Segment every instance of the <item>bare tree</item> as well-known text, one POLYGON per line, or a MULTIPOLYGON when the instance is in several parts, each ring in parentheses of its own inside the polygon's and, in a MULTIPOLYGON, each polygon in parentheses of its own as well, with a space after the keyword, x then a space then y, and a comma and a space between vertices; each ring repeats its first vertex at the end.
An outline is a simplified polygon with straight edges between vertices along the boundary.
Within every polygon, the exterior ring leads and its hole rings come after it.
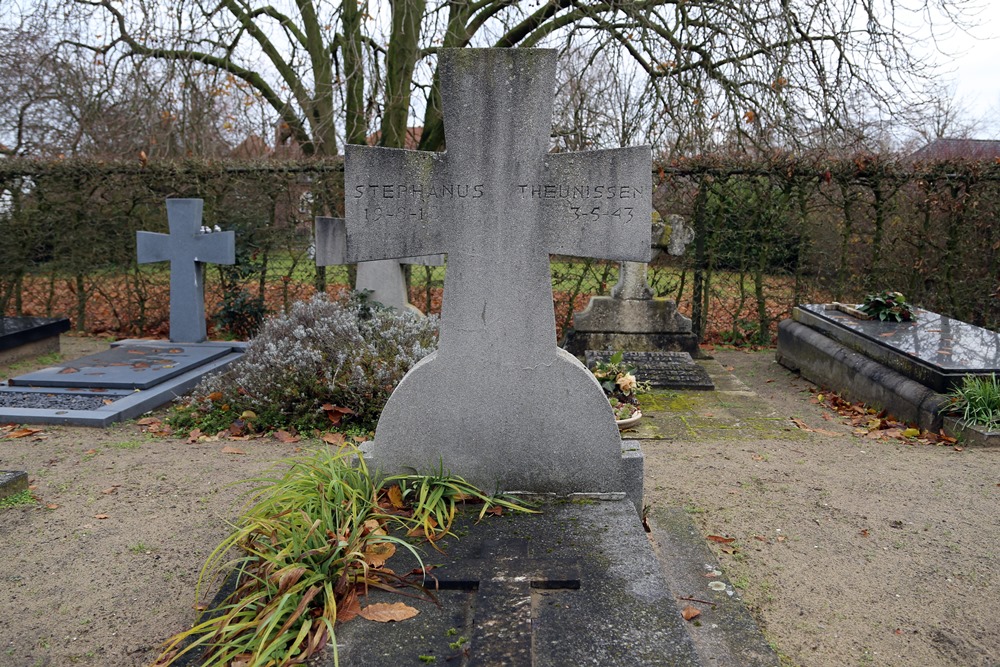
POLYGON ((344 141, 358 143, 377 129, 382 145, 404 146, 408 124, 422 124, 421 149, 439 149, 444 140, 434 58, 439 48, 476 46, 580 48, 591 53, 606 53, 618 72, 642 72, 645 104, 653 106, 652 117, 681 150, 699 150, 723 136, 777 144, 795 142, 800 128, 788 131, 790 117, 815 124, 835 122, 845 113, 845 101, 863 92, 878 105, 891 105, 910 89, 914 78, 928 74, 927 63, 913 55, 913 38, 903 26, 923 23, 934 9, 957 21, 976 0, 551 0, 532 3, 501 0, 396 0, 390 1, 277 0, 273 5, 231 0, 49 0, 79 28, 65 39, 112 62, 127 57, 192 62, 224 72, 254 91, 306 154, 335 155, 344 141))

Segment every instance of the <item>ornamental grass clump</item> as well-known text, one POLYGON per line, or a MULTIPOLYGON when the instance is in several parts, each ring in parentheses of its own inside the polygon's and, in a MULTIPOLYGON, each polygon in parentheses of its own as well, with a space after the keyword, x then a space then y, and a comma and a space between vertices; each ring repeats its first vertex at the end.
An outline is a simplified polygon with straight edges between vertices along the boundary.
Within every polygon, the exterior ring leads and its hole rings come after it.
MULTIPOLYGON (((377 480, 369 471, 357 449, 346 446, 338 451, 327 449, 280 463, 284 474, 254 480, 248 506, 234 531, 211 553, 199 577, 196 599, 205 585, 228 574, 235 577, 235 590, 218 608, 206 610, 193 627, 168 639, 156 667, 168 667, 184 656, 199 654, 202 667, 276 667, 299 664, 330 645, 337 665, 335 625, 365 613, 358 600, 371 588, 393 591, 409 590, 412 595, 433 599, 423 585, 424 568, 415 540, 434 540, 448 534, 458 501, 483 502, 479 519, 503 510, 534 511, 502 498, 491 497, 459 478, 439 473, 432 476, 406 475, 377 480), (399 548, 410 552, 421 567, 401 576, 385 565, 399 548)), ((396 603, 402 618, 409 617, 407 604, 396 603)))
POLYGON ((954 390, 950 395, 952 401, 950 411, 959 415, 965 423, 979 425, 990 431, 1000 431, 1000 380, 994 372, 987 376, 964 376, 962 385, 954 390))
POLYGON ((200 429, 204 434, 236 429, 239 433, 293 428, 300 431, 350 425, 362 430, 373 429, 389 395, 408 370, 436 347, 437 319, 384 308, 359 295, 343 301, 332 301, 319 294, 308 301, 295 303, 288 313, 268 319, 257 336, 250 341, 246 353, 225 372, 205 379, 187 402, 180 406, 170 418, 171 425, 180 430, 200 429))

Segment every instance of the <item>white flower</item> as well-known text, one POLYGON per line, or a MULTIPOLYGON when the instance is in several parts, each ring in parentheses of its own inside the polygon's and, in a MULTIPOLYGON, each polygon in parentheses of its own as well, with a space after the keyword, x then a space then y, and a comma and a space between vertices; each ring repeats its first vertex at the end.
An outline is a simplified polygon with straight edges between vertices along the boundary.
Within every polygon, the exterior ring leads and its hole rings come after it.
POLYGON ((635 376, 630 373, 622 374, 617 378, 616 383, 621 391, 626 395, 631 393, 636 388, 637 382, 635 376))

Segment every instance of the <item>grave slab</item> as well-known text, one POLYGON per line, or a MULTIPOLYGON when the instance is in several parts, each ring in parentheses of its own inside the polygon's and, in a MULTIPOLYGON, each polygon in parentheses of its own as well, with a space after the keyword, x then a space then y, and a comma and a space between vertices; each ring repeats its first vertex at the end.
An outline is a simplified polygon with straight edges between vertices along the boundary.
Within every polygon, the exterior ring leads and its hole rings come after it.
MULTIPOLYGON (((714 383, 705 368, 696 363, 688 352, 649 352, 627 351, 622 353, 622 360, 636 367, 638 380, 648 382, 654 387, 674 389, 714 390, 714 383)), ((591 369, 597 361, 608 362, 613 354, 612 352, 588 350, 585 354, 586 364, 591 369)))
POLYGON ((128 345, 117 345, 105 351, 11 378, 8 384, 13 387, 35 387, 146 390, 219 358, 228 352, 226 347, 216 346, 144 343, 128 345))
MULTIPOLYGON (((455 532, 464 537, 442 543, 444 554, 425 547, 423 565, 434 566, 428 583, 441 605, 404 599, 421 614, 400 623, 384 624, 357 619, 337 627, 340 664, 359 666, 420 665, 420 656, 434 656, 436 664, 534 666, 686 666, 706 664, 699 658, 632 503, 592 500, 580 503, 548 502, 540 515, 507 514, 474 524, 475 516, 463 515, 455 532)), ((399 549, 387 565, 401 573, 418 565, 399 549)), ((401 601, 401 597, 372 590, 364 604, 401 601)), ((332 654, 321 665, 333 665, 332 654)))
POLYGON ((17 317, 0 317, 0 364, 9 364, 21 359, 59 351, 59 336, 70 329, 70 321, 65 318, 17 317))
MULTIPOLYGON (((45 379, 60 375, 57 369, 78 367, 74 373, 67 373, 65 377, 73 377, 72 386, 43 387, 18 384, 0 386, 0 421, 36 424, 60 424, 103 427, 113 423, 137 417, 183 395, 195 387, 204 375, 221 371, 242 356, 247 344, 239 342, 210 342, 177 346, 157 341, 125 340, 114 344, 105 358, 131 360, 141 357, 162 361, 148 367, 118 366, 88 366, 77 363, 86 358, 48 369, 45 379), (107 388, 109 374, 124 376, 135 374, 133 379, 149 386, 144 388, 122 381, 127 388, 107 388), (184 354, 160 354, 174 349, 184 349, 184 354), (101 375, 88 375, 85 369, 92 369, 101 375), (95 386, 86 381, 87 376, 95 380, 95 386), (200 359, 202 363, 193 363, 192 359, 200 359)), ((22 380, 35 374, 27 374, 15 380, 22 380)))
POLYGON ((203 199, 166 199, 170 234, 137 231, 137 254, 139 263, 170 261, 170 342, 200 343, 207 339, 204 300, 204 263, 231 264, 235 262, 235 232, 202 232, 203 199))
POLYGON ((23 471, 0 470, 0 500, 7 498, 28 489, 28 480, 27 473, 23 471))
POLYGON ((984 376, 1000 372, 1000 335, 996 332, 922 309, 915 309, 915 320, 908 322, 883 322, 876 319, 862 320, 823 304, 803 304, 793 310, 793 319, 935 391, 945 393, 960 385, 965 375, 984 376))
POLYGON ((947 397, 891 368, 852 349, 817 330, 791 319, 779 322, 776 361, 820 386, 836 391, 847 398, 883 408, 900 420, 915 424, 920 428, 936 432, 941 428, 943 412, 950 402, 947 397))
POLYGON ((527 49, 443 49, 439 63, 447 152, 443 154, 350 145, 345 148, 347 262, 447 253, 439 348, 412 368, 389 398, 368 453, 374 467, 386 472, 437 469, 441 464, 484 488, 559 493, 624 491, 626 486, 622 445, 610 406, 599 384, 579 361, 556 346, 549 254, 648 262, 651 212, 651 152, 648 146, 581 153, 549 154, 556 52, 527 49))

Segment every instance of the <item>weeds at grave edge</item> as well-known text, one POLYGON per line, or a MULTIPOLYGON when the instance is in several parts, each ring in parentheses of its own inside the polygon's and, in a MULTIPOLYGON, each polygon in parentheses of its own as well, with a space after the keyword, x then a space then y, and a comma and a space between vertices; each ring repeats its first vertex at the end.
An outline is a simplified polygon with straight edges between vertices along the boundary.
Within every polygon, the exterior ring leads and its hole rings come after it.
MULTIPOLYGON (((500 497, 489 496, 460 478, 444 474, 395 476, 380 480, 371 474, 355 446, 345 446, 336 451, 327 449, 279 463, 275 470, 286 469, 280 476, 252 479, 246 510, 231 534, 210 554, 201 572, 195 595, 198 601, 205 586, 232 572, 236 589, 215 609, 198 608, 204 612, 193 627, 170 638, 154 667, 167 667, 188 653, 202 651, 202 666, 225 666, 235 661, 247 667, 299 664, 331 644, 335 666, 339 664, 334 636, 335 624, 365 614, 359 600, 371 587, 431 600, 435 599, 423 585, 425 570, 413 540, 426 539, 432 543, 450 533, 459 502, 483 502, 480 519, 490 512, 533 510, 500 497), (398 548, 407 549, 421 567, 403 576, 382 567, 398 548)), ((395 607, 411 610, 400 602, 395 607)))

